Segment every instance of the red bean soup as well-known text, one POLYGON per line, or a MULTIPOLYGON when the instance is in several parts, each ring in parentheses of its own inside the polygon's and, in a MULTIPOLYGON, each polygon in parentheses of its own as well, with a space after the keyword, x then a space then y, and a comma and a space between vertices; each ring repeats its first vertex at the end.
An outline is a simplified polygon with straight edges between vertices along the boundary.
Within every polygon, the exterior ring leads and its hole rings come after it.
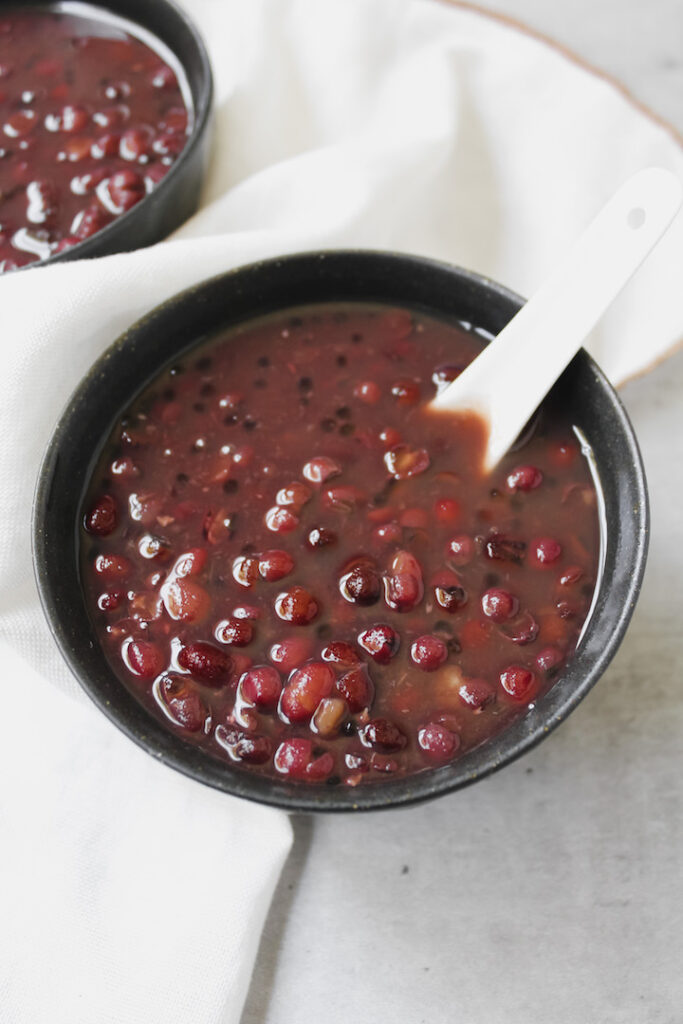
POLYGON ((357 786, 444 765, 497 734, 546 692, 578 644, 595 588, 601 547, 597 495, 589 464, 570 422, 547 414, 489 477, 481 469, 486 427, 478 418, 432 412, 428 403, 482 348, 478 331, 399 309, 353 303, 304 307, 234 328, 195 349, 147 386, 114 429, 96 468, 84 508, 82 576, 87 602, 109 662, 121 680, 169 729, 243 770, 310 783, 357 786))
POLYGON ((110 15, 105 21, 93 14, 93 18, 45 7, 0 9, 0 273, 49 257, 86 239, 139 202, 164 177, 184 147, 191 124, 188 93, 168 61, 173 61, 125 29, 132 27, 110 15))

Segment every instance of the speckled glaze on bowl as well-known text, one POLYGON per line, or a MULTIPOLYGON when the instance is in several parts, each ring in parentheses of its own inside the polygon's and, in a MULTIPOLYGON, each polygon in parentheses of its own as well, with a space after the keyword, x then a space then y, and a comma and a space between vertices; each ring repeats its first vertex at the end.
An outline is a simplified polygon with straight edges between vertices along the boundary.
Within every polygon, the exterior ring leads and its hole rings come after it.
POLYGON ((164 303, 132 327, 103 354, 77 388, 51 439, 40 473, 35 500, 33 530, 35 571, 44 611, 62 653, 81 685, 105 714, 132 739, 158 759, 189 776, 225 792, 292 811, 356 811, 400 806, 445 794, 491 774, 540 742, 573 710, 604 672, 623 638, 639 592, 646 559, 648 535, 648 507, 645 476, 634 432, 615 392, 588 353, 580 351, 545 401, 561 404, 593 448, 604 504, 603 566, 591 614, 577 652, 551 690, 501 734, 448 765, 411 776, 364 784, 354 789, 272 780, 216 759, 165 728, 145 710, 117 678, 104 656, 86 609, 79 577, 78 536, 84 491, 94 465, 116 418, 159 370, 215 332, 258 315, 308 303, 354 300, 402 305, 445 320, 461 319, 497 334, 522 305, 522 299, 495 283, 464 270, 413 256, 363 251, 339 251, 296 255, 256 263, 209 280, 164 303))
MULTIPOLYGON (((192 129, 184 148, 166 174, 153 190, 138 203, 85 240, 45 260, 26 264, 13 273, 41 266, 135 250, 158 242, 182 225, 198 208, 201 188, 208 160, 211 137, 213 90, 213 76, 206 48, 200 33, 186 13, 171 0, 83 0, 86 6, 80 11, 74 6, 74 13, 88 14, 87 7, 94 8, 106 19, 107 14, 125 19, 160 40, 174 55, 184 70, 192 100, 193 114, 192 129)), ((4 9, 51 6, 31 0, 0 0, 0 17, 4 9)))

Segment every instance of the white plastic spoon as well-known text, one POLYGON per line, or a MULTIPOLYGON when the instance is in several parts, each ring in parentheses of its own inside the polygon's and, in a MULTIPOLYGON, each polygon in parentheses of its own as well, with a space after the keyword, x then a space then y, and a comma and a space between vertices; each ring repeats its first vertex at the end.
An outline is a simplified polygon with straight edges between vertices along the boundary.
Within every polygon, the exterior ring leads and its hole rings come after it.
POLYGON ((490 429, 484 461, 485 469, 490 472, 514 442, 546 394, 579 349, 582 342, 669 226, 680 206, 683 192, 679 179, 669 171, 655 167, 640 171, 626 181, 599 213, 546 282, 481 354, 431 402, 435 410, 478 412, 488 423, 490 429))

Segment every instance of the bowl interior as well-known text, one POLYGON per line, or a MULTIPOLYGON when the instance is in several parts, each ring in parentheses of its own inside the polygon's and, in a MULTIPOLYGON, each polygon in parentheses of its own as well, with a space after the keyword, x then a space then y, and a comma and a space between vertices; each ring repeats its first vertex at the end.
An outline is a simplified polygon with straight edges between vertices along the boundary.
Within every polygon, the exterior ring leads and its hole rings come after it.
POLYGON ((153 376, 181 353, 223 328, 269 312, 309 303, 347 300, 386 303, 419 310, 436 318, 464 320, 496 335, 520 307, 521 300, 501 286, 459 269, 415 257, 369 252, 311 253, 267 261, 221 275, 172 299, 141 320, 107 350, 77 388, 53 435, 39 478, 34 511, 34 559, 41 600, 56 639, 73 672, 99 707, 131 738, 166 763, 192 777, 227 792, 296 811, 373 809, 405 804, 462 787, 514 759, 549 733, 577 704, 598 679, 618 647, 635 604, 646 558, 648 511, 643 467, 630 423, 613 389, 585 351, 579 353, 545 401, 562 406, 592 446, 604 502, 603 571, 580 647, 552 689, 532 709, 495 738, 447 766, 350 790, 275 781, 231 767, 171 733, 149 715, 115 676, 99 646, 83 600, 78 569, 78 529, 83 495, 91 472, 116 418, 153 376))

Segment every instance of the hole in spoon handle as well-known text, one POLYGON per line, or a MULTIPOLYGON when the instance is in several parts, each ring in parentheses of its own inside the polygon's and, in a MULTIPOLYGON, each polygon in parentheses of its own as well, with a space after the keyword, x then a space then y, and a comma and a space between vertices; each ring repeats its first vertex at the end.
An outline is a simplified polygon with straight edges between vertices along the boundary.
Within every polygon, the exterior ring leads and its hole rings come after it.
POLYGON ((634 207, 629 212, 627 216, 627 225, 633 230, 637 230, 644 226, 646 219, 645 211, 640 207, 634 207))

